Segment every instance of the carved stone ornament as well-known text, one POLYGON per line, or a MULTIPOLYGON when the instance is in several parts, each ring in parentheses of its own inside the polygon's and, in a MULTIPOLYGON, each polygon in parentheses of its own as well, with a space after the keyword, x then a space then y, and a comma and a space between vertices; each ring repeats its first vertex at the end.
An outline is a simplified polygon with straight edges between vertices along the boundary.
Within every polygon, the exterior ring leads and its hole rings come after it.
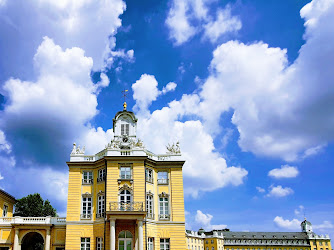
POLYGON ((86 198, 87 197, 92 197, 92 194, 91 194, 87 192, 83 194, 82 193, 82 197, 86 198))
POLYGON ((81 149, 80 150, 80 145, 78 146, 76 146, 76 143, 73 143, 73 148, 71 152, 71 155, 84 155, 85 153, 85 146, 81 149))
POLYGON ((104 195, 104 192, 102 190, 98 190, 100 191, 96 194, 99 196, 104 195))
POLYGON ((175 145, 174 142, 171 146, 169 143, 166 147, 167 151, 166 153, 169 154, 179 154, 181 153, 179 145, 179 141, 177 141, 175 145))
POLYGON ((168 194, 164 192, 163 191, 160 195, 159 193, 159 197, 161 197, 165 198, 169 197, 169 194, 168 194))
POLYGON ((154 195, 151 191, 150 189, 147 193, 147 195, 152 196, 154 195))
POLYGON ((128 190, 131 194, 132 192, 132 187, 130 187, 126 182, 123 186, 119 187, 119 191, 128 190))

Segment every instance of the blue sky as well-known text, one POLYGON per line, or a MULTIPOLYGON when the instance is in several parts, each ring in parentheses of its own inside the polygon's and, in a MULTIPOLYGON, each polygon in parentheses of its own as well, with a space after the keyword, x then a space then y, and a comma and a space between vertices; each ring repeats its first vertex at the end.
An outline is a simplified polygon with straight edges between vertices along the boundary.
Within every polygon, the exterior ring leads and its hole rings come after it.
POLYGON ((128 107, 138 116, 138 134, 150 151, 164 153, 166 144, 180 141, 181 150, 187 162, 184 167, 185 204, 187 228, 195 230, 202 226, 209 230, 227 227, 235 231, 299 231, 304 215, 312 222, 317 233, 334 235, 333 167, 334 140, 334 74, 332 68, 334 61, 334 2, 330 0, 251 1, 247 0, 228 1, 208 0, 131 1, 113 0, 107 1, 83 0, 45 1, 0 0, 0 187, 18 198, 37 191, 56 207, 60 215, 66 215, 67 183, 67 162, 73 142, 84 145, 88 154, 98 153, 112 138, 112 118, 122 107, 121 90, 129 89, 128 107))

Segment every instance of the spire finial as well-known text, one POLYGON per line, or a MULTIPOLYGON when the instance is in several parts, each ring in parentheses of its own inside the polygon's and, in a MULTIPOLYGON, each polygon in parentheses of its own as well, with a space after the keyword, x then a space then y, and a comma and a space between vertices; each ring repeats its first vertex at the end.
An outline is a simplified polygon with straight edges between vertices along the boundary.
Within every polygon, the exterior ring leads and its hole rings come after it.
POLYGON ((126 110, 127 106, 126 100, 127 96, 128 92, 127 94, 128 90, 126 89, 125 88, 122 92, 124 98, 123 109, 126 110))

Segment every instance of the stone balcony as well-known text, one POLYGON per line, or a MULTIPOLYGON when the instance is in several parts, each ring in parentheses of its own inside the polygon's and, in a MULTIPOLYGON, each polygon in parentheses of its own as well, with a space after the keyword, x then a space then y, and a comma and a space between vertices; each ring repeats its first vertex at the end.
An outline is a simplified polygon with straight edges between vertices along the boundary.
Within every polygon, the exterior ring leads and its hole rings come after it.
POLYGON ((110 202, 109 205, 109 211, 114 211, 131 212, 144 212, 144 209, 143 202, 110 202))
POLYGON ((0 217, 0 225, 11 225, 13 224, 26 225, 24 224, 29 225, 35 224, 36 225, 52 225, 50 224, 57 225, 65 225, 66 223, 66 217, 0 217))

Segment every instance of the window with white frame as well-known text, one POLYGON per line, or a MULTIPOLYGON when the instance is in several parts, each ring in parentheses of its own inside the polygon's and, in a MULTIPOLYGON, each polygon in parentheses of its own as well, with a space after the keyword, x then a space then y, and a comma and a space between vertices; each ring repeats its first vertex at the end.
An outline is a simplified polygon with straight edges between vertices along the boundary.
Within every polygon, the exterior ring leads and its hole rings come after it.
POLYGON ((105 209, 105 204, 104 199, 105 201, 104 197, 105 198, 104 194, 98 194, 97 199, 97 216, 95 217, 100 218, 104 217, 105 209))
POLYGON ((81 240, 81 250, 90 250, 90 238, 84 237, 82 237, 81 240))
POLYGON ((81 218, 84 219, 91 219, 92 205, 92 197, 87 195, 86 195, 82 197, 82 213, 81 218))
POLYGON ((96 240, 96 250, 103 250, 103 238, 101 237, 97 237, 96 240))
POLYGON ((4 204, 3 211, 3 217, 7 217, 8 209, 8 205, 4 204))
POLYGON ((170 239, 168 238, 163 238, 165 239, 160 239, 160 250, 170 250, 170 239))
POLYGON ((154 216, 153 211, 153 194, 149 193, 148 192, 146 199, 146 203, 147 217, 151 219, 153 219, 154 216))
POLYGON ((148 250, 154 250, 154 239, 151 237, 149 237, 148 240, 148 250))
POLYGON ((83 176, 82 183, 85 184, 92 184, 93 182, 93 172, 91 171, 83 171, 83 176))
POLYGON ((158 184, 168 184, 168 172, 166 171, 162 171, 158 172, 158 184))
POLYGON ((169 220, 170 219, 169 210, 169 199, 168 195, 164 194, 161 194, 159 198, 159 219, 165 220, 169 220))
POLYGON ((129 135, 129 126, 130 128, 129 124, 121 124, 121 135, 129 135))
POLYGON ((130 179, 132 178, 131 171, 131 167, 129 166, 125 166, 127 167, 120 167, 120 179, 130 179))
POLYGON ((153 183, 153 170, 149 168, 146 168, 145 174, 146 178, 146 181, 152 183, 153 183))
POLYGON ((98 175, 97 182, 100 182, 105 181, 105 168, 100 169, 98 171, 98 175))

